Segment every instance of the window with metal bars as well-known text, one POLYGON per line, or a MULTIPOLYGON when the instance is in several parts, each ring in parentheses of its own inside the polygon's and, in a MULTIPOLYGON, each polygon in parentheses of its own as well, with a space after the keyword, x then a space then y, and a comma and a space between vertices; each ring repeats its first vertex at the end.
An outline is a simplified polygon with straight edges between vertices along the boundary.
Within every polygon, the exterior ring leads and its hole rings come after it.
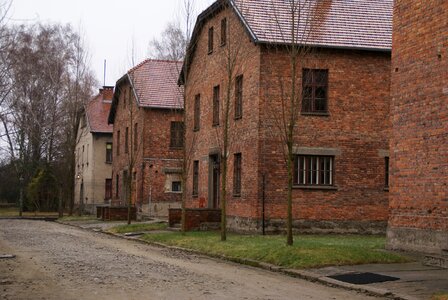
POLYGON ((210 27, 208 33, 208 52, 209 54, 213 52, 214 42, 214 28, 212 27, 210 27))
POLYGON ((313 186, 332 186, 334 181, 334 156, 324 156, 302 155, 297 155, 295 159, 294 167, 294 182, 296 185, 313 186))
POLYGON ((240 196, 241 194, 241 185, 242 165, 242 157, 241 153, 236 153, 238 154, 234 154, 234 169, 233 188, 233 192, 234 196, 240 196))
POLYGON ((220 86, 218 85, 213 88, 213 121, 212 125, 215 126, 219 125, 219 114, 220 90, 220 86))
POLYGON ((193 182, 192 195, 194 196, 198 196, 199 180, 199 161, 197 160, 196 159, 193 163, 193 182))
POLYGON ((234 118, 237 119, 238 119, 242 118, 242 114, 243 96, 243 75, 240 75, 236 77, 235 84, 235 114, 234 118))
POLYGON ((170 148, 181 148, 184 146, 183 145, 184 126, 183 122, 171 122, 170 135, 170 148))
POLYGON ((328 70, 318 69, 303 69, 302 86, 302 113, 328 113, 328 70))
POLYGON ((193 130, 195 131, 199 131, 200 127, 200 94, 198 94, 195 96, 194 109, 194 123, 193 130))
POLYGON ((226 44, 227 38, 227 20, 228 19, 224 18, 221 21, 221 46, 224 46, 226 44))

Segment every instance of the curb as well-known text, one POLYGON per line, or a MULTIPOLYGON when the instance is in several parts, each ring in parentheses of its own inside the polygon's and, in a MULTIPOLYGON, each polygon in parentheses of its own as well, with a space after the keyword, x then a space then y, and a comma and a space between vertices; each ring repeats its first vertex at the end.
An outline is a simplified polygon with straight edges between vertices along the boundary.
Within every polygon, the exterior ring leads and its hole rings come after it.
POLYGON ((156 242, 146 241, 140 238, 130 237, 105 231, 94 231, 88 228, 84 228, 78 225, 60 222, 56 220, 55 222, 60 224, 74 227, 91 232, 103 234, 113 237, 138 242, 142 244, 149 245, 172 250, 219 260, 226 261, 257 268, 286 275, 292 277, 302 279, 311 282, 319 283, 331 287, 341 288, 346 290, 350 290, 363 293, 367 295, 387 298, 397 300, 415 300, 415 298, 395 293, 389 290, 385 289, 370 287, 363 285, 357 285, 340 281, 312 272, 305 270, 290 269, 267 263, 249 259, 229 257, 224 255, 206 253, 191 249, 168 245, 156 242))

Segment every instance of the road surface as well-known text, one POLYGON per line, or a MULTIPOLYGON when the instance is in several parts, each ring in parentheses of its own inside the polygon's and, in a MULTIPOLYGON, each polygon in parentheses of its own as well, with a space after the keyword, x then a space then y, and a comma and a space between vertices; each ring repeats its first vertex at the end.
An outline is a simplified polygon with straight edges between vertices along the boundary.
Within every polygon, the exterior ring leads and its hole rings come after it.
POLYGON ((0 299, 191 299, 364 299, 369 299, 368 296, 351 291, 333 288, 276 273, 172 250, 160 248, 91 231, 51 222, 16 220, 0 220, 0 254, 13 254, 17 257, 13 259, 0 259, 0 299))

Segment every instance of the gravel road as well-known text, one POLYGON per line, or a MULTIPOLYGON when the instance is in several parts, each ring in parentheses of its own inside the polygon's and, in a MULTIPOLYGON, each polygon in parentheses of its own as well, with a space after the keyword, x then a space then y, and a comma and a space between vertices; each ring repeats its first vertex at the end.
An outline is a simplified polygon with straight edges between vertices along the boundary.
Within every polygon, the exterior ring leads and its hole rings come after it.
POLYGON ((167 249, 155 247, 87 230, 50 222, 15 220, 0 220, 0 254, 16 254, 16 259, 0 259, 0 299, 174 299, 345 299, 371 299, 365 295, 350 291, 333 288, 258 269, 167 249))

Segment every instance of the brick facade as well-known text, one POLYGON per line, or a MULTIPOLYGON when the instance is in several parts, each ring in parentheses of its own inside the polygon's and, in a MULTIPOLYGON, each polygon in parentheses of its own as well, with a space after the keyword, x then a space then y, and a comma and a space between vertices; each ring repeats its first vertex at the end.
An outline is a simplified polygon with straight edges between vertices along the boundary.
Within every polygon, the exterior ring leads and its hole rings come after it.
POLYGON ((394 30, 393 37, 391 103, 392 137, 390 208, 391 213, 388 231, 388 247, 392 248, 440 253, 448 248, 448 106, 448 2, 441 0, 436 1, 396 0, 394 10, 394 30))
MULTIPOLYGON (((212 126, 212 111, 213 87, 220 85, 220 103, 224 103, 227 82, 224 62, 229 49, 239 49, 238 59, 233 77, 243 75, 243 106, 241 119, 234 119, 234 109, 232 100, 230 119, 230 148, 228 154, 227 216, 229 229, 240 231, 261 231, 264 201, 264 218, 267 231, 283 231, 286 214, 286 203, 287 177, 281 144, 275 131, 273 118, 278 110, 282 83, 288 82, 289 58, 283 48, 257 44, 252 41, 242 23, 230 7, 212 12, 212 16, 204 21, 197 36, 194 54, 188 71, 187 94, 187 143, 193 143, 193 152, 191 160, 199 162, 199 187, 197 196, 192 196, 193 175, 191 167, 185 190, 187 194, 187 207, 214 207, 212 188, 213 169, 212 164, 213 155, 221 153, 222 141, 219 136, 223 126, 212 126), (233 160, 236 153, 242 153, 242 187, 240 196, 233 196, 233 160), (194 109, 194 98, 200 94, 200 130, 193 131, 194 109), (220 25, 223 18, 227 19, 229 38, 225 47, 220 45, 220 25), (208 35, 210 26, 214 28, 214 52, 208 52, 208 35)), ((293 216, 295 229, 305 232, 364 232, 373 233, 384 232, 388 216, 388 201, 385 189, 385 158, 388 154, 388 137, 390 66, 390 52, 382 52, 351 50, 321 49, 308 56, 300 65, 300 77, 304 68, 318 68, 329 69, 329 114, 324 116, 308 115, 299 115, 295 148, 298 154, 303 151, 317 154, 330 151, 334 157, 334 185, 326 189, 293 189, 293 216)), ((233 81, 230 90, 234 100, 233 81)), ((221 123, 223 111, 221 106, 221 123)))
MULTIPOLYGON (((182 150, 170 148, 170 130, 171 122, 182 120, 182 110, 159 107, 153 107, 141 105, 143 94, 130 83, 129 77, 125 76, 116 84, 113 106, 108 120, 114 123, 113 137, 114 141, 113 154, 114 155, 112 177, 113 193, 112 204, 118 206, 127 204, 124 178, 132 175, 131 194, 132 203, 137 207, 138 211, 152 216, 167 217, 169 208, 180 206, 181 192, 172 191, 172 181, 180 181, 180 173, 182 150), (126 130, 128 134, 128 145, 126 150, 126 130)), ((157 80, 157 78, 144 78, 143 86, 151 80, 157 80)))

